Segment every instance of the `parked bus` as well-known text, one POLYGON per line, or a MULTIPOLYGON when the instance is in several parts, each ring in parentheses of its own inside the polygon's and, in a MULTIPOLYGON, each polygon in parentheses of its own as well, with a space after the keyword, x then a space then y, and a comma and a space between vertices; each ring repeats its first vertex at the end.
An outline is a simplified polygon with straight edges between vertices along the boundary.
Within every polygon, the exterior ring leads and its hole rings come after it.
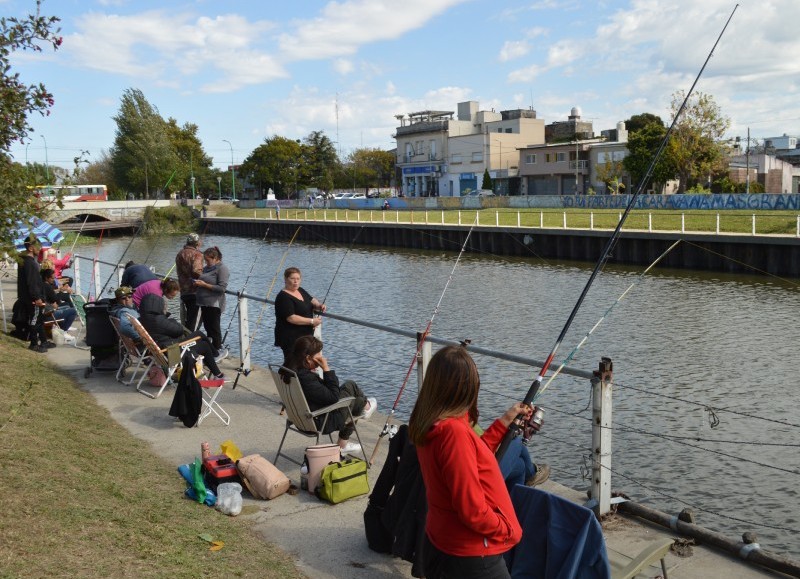
POLYGON ((63 202, 100 201, 108 201, 108 196, 107 187, 104 185, 66 185, 62 186, 56 185, 51 186, 46 185, 44 186, 38 186, 33 189, 33 194, 37 197, 45 201, 51 201, 56 199, 60 195, 63 202))

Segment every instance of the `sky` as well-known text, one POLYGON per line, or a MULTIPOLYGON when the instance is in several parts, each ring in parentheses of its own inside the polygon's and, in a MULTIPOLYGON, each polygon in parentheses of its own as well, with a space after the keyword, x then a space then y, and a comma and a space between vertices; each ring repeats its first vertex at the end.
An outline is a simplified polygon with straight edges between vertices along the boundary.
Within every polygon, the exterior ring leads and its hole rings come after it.
MULTIPOLYGON (((72 168, 74 157, 86 150, 93 161, 113 145, 120 99, 127 88, 139 89, 164 118, 197 125, 199 138, 218 169, 241 163, 264 139, 277 135, 300 140, 313 131, 324 131, 343 157, 359 147, 393 149, 397 115, 426 110, 457 111, 458 102, 477 100, 482 110, 533 108, 546 123, 566 120, 572 107, 579 106, 584 119, 592 120, 596 135, 637 113, 650 112, 668 120, 673 92, 688 91, 736 3, 718 0, 586 0, 343 0, 339 1, 99 0, 43 0, 42 14, 59 16, 63 45, 57 52, 15 53, 11 65, 26 84, 43 82, 56 100, 50 115, 30 117, 35 133, 10 151, 18 162, 33 161, 72 168)), ((712 95, 732 124, 728 136, 763 138, 787 134, 800 137, 800 0, 746 0, 741 2, 695 90, 712 95)), ((0 16, 23 16, 35 9, 35 0, 0 0, 0 16)))

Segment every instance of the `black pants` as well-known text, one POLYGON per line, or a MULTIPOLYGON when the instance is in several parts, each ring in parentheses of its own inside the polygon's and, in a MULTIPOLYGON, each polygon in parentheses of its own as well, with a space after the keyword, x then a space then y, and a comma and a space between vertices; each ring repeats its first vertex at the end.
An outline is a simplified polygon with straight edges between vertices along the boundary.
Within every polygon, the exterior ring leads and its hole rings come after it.
MULTIPOLYGON (((351 414, 356 418, 363 414, 366 403, 366 396, 357 384, 351 380, 346 380, 340 386, 339 399, 354 396, 355 398, 349 405, 351 414)), ((341 415, 341 420, 344 424, 338 433, 338 437, 343 440, 348 440, 355 429, 354 424, 349 421, 349 416, 346 409, 343 408, 336 411, 341 415)))
POLYGON ((188 349, 196 356, 202 355, 204 364, 214 376, 219 375, 221 372, 215 360, 215 353, 213 347, 207 337, 196 331, 194 334, 169 343, 160 347, 167 347, 171 343, 177 343, 185 341, 189 339, 195 339, 196 343, 188 349))
POLYGON ((183 319, 182 321, 183 325, 193 331, 196 329, 199 311, 199 308, 196 303, 196 295, 192 293, 193 294, 181 294, 180 298, 183 306, 183 319))
POLYGON ((439 550, 431 543, 426 534, 423 541, 423 554, 424 576, 428 579, 511 579, 502 554, 489 556, 476 556, 470 557, 449 555, 439 550))
POLYGON ((216 350, 220 350, 222 347, 222 337, 220 321, 221 315, 221 310, 219 307, 209 306, 201 306, 200 310, 205 331, 212 344, 216 350))
POLYGON ((31 304, 29 307, 25 308, 28 320, 28 334, 27 338, 33 346, 46 343, 46 336, 44 324, 45 319, 43 315, 43 308, 31 304))

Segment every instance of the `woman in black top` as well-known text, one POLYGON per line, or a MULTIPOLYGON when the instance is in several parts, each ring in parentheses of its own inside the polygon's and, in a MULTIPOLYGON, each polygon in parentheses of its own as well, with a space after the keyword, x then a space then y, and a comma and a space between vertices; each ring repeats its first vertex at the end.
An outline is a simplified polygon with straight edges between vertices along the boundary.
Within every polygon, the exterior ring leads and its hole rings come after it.
POLYGON ((284 361, 288 360, 297 339, 303 336, 312 336, 315 328, 322 324, 322 319, 314 316, 315 310, 325 312, 327 307, 303 289, 300 285, 302 279, 300 269, 291 266, 284 271, 285 287, 277 295, 275 301, 276 324, 275 329, 275 346, 280 347, 284 354, 284 361))

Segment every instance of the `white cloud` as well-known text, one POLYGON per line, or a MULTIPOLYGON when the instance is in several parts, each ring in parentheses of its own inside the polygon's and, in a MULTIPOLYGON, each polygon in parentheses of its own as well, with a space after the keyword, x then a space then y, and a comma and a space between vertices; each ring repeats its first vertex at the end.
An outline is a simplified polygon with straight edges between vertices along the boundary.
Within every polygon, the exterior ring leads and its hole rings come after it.
POLYGON ((506 62, 526 55, 530 50, 529 44, 525 41, 506 41, 500 51, 499 57, 498 57, 501 62, 506 62))
POLYGON ((341 75, 345 75, 349 74, 353 72, 355 68, 351 60, 340 58, 333 61, 333 67, 336 72, 341 75))
POLYGON ((342 2, 328 2, 318 17, 297 22, 295 31, 279 36, 280 47, 287 59, 296 60, 330 58, 354 54, 362 45, 385 40, 395 39, 412 30, 420 28, 447 9, 467 0, 406 0, 402 3, 391 0, 349 0, 342 2))

